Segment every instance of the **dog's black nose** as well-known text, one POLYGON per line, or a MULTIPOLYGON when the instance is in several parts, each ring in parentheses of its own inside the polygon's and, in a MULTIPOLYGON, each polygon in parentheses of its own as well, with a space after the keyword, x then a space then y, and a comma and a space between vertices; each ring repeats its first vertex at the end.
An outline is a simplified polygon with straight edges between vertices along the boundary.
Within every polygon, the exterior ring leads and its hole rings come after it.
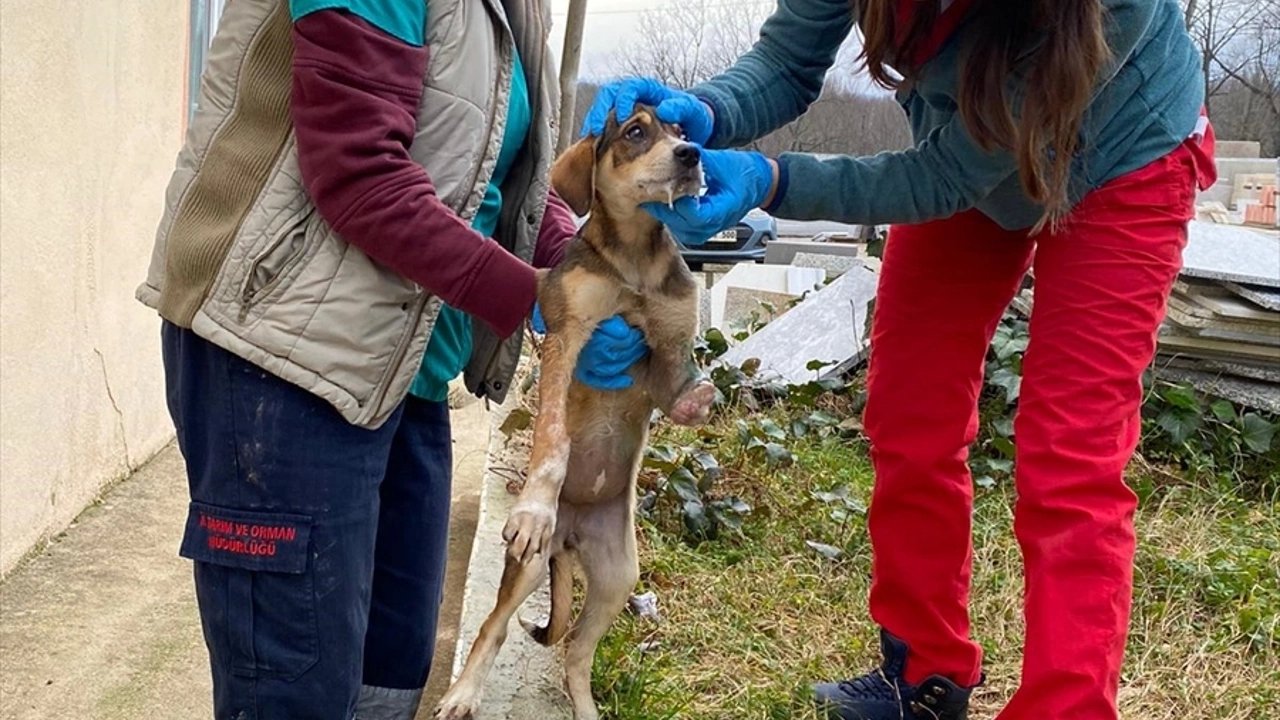
POLYGON ((683 166, 691 168, 696 166, 700 160, 700 149, 695 145, 686 143, 678 146, 674 149, 674 154, 677 159, 683 166))

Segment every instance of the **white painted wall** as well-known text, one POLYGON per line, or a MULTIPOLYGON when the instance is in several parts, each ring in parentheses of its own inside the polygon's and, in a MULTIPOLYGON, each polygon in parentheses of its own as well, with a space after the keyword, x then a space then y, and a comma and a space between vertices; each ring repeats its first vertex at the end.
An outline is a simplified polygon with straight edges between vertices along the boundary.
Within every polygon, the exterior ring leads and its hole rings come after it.
POLYGON ((156 316, 133 300, 134 288, 143 279, 167 181, 183 131, 188 22, 187 3, 128 0, 0 0, 0 393, 0 573, 6 573, 41 539, 62 530, 108 483, 126 474, 167 443, 173 432, 165 409, 156 316))

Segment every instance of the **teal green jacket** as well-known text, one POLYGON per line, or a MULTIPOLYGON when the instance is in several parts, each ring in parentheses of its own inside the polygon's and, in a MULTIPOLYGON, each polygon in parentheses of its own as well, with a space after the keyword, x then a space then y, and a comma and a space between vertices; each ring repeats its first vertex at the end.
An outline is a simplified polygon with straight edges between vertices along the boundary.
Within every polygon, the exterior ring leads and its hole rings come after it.
MULTIPOLYGON (((802 220, 826 219, 856 224, 916 223, 945 217, 975 207, 1007 230, 1027 228, 1039 221, 1043 210, 1022 191, 1011 152, 983 150, 968 132, 957 110, 960 61, 972 24, 962 23, 911 83, 899 89, 898 99, 909 116, 915 147, 868 157, 819 158, 787 153, 779 158, 784 180, 771 212, 779 217, 802 220)), ((1103 0, 1112 59, 1084 120, 1082 149, 1073 161, 1070 195, 1073 202, 1110 180, 1137 169, 1172 151, 1193 133, 1204 101, 1200 58, 1184 26, 1177 0, 1103 0)), ((692 90, 715 111, 715 131, 710 146, 737 147, 769 133, 801 115, 818 96, 838 48, 854 24, 850 0, 779 0, 777 11, 764 23, 758 43, 727 72, 692 90)), ((1019 79, 1013 77, 1012 95, 1016 98, 1019 79)))

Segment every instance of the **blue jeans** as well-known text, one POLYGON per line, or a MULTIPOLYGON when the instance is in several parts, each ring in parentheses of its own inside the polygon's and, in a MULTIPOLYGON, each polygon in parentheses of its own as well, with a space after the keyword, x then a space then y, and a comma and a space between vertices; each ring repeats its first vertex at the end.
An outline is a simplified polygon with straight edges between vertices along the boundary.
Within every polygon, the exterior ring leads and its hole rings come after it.
POLYGON ((196 593, 213 674, 215 718, 226 720, 412 720, 432 662, 447 546, 452 460, 448 405, 409 398, 384 425, 375 431, 351 426, 323 400, 167 322, 162 333, 168 404, 188 471, 191 505, 180 554, 194 561, 196 593))

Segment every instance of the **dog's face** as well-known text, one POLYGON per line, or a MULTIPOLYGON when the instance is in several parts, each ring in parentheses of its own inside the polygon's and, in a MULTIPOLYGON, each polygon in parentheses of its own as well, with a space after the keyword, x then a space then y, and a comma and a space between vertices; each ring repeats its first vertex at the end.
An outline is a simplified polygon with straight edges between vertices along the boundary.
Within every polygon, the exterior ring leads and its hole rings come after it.
POLYGON ((615 209, 632 210, 645 203, 658 202, 668 204, 681 197, 697 195, 703 182, 699 148, 684 139, 679 126, 660 122, 650 107, 638 105, 631 117, 620 123, 611 116, 602 135, 582 139, 557 159, 551 174, 553 187, 578 215, 586 215, 598 195, 602 203, 615 209))

